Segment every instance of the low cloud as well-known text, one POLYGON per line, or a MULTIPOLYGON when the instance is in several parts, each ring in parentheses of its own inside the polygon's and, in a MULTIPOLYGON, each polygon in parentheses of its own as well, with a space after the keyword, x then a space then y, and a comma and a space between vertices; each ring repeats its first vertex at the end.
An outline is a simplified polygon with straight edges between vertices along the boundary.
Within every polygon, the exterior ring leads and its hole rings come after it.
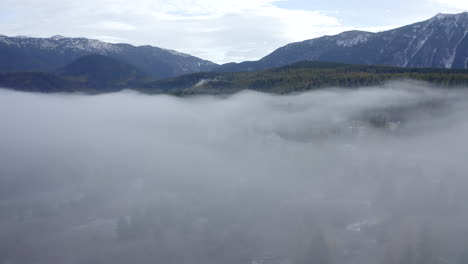
POLYGON ((318 250, 313 237, 323 237, 333 260, 359 260, 364 263, 380 263, 386 258, 399 256, 403 241, 411 246, 416 245, 422 226, 427 227, 438 240, 432 251, 444 258, 456 258, 467 238, 454 235, 464 228, 468 219, 468 210, 464 202, 468 185, 466 155, 468 93, 463 89, 443 90, 428 88, 426 84, 399 82, 384 86, 358 89, 330 89, 294 95, 279 96, 246 91, 225 98, 207 97, 177 98, 163 95, 151 96, 128 92, 95 96, 32 94, 0 90, 0 122, 2 129, 0 140, 0 246, 0 260, 9 263, 98 263, 161 262, 170 259, 177 263, 246 263, 266 257, 283 258, 294 263, 311 257, 308 252, 318 250))

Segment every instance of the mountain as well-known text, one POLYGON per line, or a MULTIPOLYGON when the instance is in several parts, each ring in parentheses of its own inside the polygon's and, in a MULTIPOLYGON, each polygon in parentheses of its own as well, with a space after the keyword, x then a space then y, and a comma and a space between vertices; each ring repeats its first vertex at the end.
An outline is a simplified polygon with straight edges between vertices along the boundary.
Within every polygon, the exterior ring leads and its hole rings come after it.
POLYGON ((112 92, 119 91, 123 89, 134 87, 153 80, 134 66, 107 56, 94 54, 84 56, 63 67, 54 72, 8 72, 0 73, 0 86, 16 90, 47 93, 58 92, 78 92, 92 94, 112 92))
POLYGON ((388 31, 376 33, 360 31, 349 31, 333 36, 325 36, 318 38, 290 44, 280 48, 258 61, 250 61, 239 63, 231 63, 220 65, 185 54, 170 50, 149 46, 134 46, 127 44, 113 44, 91 39, 56 36, 49 38, 9 37, 0 35, 0 72, 29 71, 40 71, 51 72, 63 67, 81 57, 93 54, 104 55, 126 63, 133 65, 153 79, 163 79, 191 73, 211 71, 220 72, 231 72, 256 71, 279 67, 306 60, 313 61, 324 61, 366 65, 382 65, 406 67, 456 68, 468 69, 468 12, 457 14, 439 14, 428 20, 388 31))
POLYGON ((101 55, 91 55, 79 59, 54 73, 34 72, 16 72, 0 73, 0 86, 15 90, 46 93, 59 92, 65 93, 72 92, 95 94, 119 91, 123 89, 130 89, 149 94, 169 94, 181 96, 209 94, 214 95, 223 95, 235 93, 246 89, 272 93, 284 94, 329 87, 344 87, 353 88, 372 85, 379 85, 391 80, 411 79, 425 81, 441 87, 447 87, 468 86, 468 70, 460 69, 409 68, 382 66, 356 65, 328 62, 317 62, 305 61, 283 67, 257 72, 225 73, 209 72, 195 73, 168 79, 152 81, 132 66, 101 55))
POLYGON ((468 69, 468 12, 457 14, 439 14, 428 20, 388 31, 375 33, 360 31, 349 31, 333 36, 325 36, 318 38, 290 44, 280 48, 258 61, 224 64, 214 69, 214 71, 225 72, 257 71, 286 65, 305 60, 338 62, 354 64, 398 66, 403 67, 457 68, 468 69))
POLYGON ((96 89, 119 90, 122 88, 131 87, 140 83, 145 82, 150 80, 147 75, 134 66, 107 56, 93 54, 82 57, 58 70, 57 74, 68 80, 78 81, 87 85, 85 86, 96 88, 96 89))
POLYGON ((6 73, 0 73, 0 87, 4 87, 13 90, 30 92, 51 93, 63 93, 80 92, 93 93, 91 90, 80 82, 68 80, 52 73, 42 72, 8 72, 6 73))
POLYGON ((437 86, 446 87, 468 86, 468 70, 462 69, 409 68, 385 66, 358 65, 329 62, 321 62, 305 61, 278 68, 258 72, 220 73, 215 72, 191 74, 169 79, 152 82, 133 88, 145 93, 164 93, 182 96, 189 95, 212 94, 232 94, 246 89, 272 93, 285 94, 329 87, 341 87, 354 88, 373 85, 380 85, 392 80, 414 80, 425 81, 437 86))
POLYGON ((140 46, 138 47, 127 44, 113 44, 91 39, 81 38, 70 38, 59 36, 48 38, 10 37, 0 35, 0 72, 27 71, 44 71, 51 72, 63 67, 79 58, 87 55, 96 54, 108 56, 135 66, 154 79, 160 79, 172 77, 184 74, 211 70, 217 65, 209 61, 203 60, 193 56, 173 51, 150 46, 140 46))

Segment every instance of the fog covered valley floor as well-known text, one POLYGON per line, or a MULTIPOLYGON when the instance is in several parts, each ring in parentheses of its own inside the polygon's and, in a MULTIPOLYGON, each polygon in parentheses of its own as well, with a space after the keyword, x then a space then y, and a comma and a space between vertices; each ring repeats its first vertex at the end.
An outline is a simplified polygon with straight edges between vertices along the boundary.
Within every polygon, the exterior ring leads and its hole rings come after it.
POLYGON ((110 263, 142 263, 311 264, 346 263, 419 264, 444 263, 465 264, 468 260, 468 140, 468 91, 464 89, 437 89, 418 82, 394 82, 384 86, 351 90, 329 89, 294 95, 279 96, 245 91, 225 98, 209 97, 178 98, 163 95, 151 96, 130 92, 123 92, 96 96, 24 93, 0 90, 0 264, 54 263, 87 264, 110 263))

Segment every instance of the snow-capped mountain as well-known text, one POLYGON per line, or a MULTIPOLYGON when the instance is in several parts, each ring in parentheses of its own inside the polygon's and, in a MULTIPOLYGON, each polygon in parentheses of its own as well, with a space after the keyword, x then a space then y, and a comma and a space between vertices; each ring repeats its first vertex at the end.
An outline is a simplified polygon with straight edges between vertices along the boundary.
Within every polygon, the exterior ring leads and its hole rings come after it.
POLYGON ((376 33, 360 31, 349 31, 333 36, 327 36, 296 43, 292 43, 280 48, 258 61, 231 63, 219 66, 214 63, 186 54, 175 51, 149 46, 134 46, 127 44, 113 44, 86 38, 69 38, 57 35, 50 38, 10 37, 0 35, 0 72, 17 71, 54 71, 72 62, 81 57, 92 54, 104 55, 135 66, 154 79, 161 79, 190 73, 208 71, 232 72, 245 71, 255 71, 278 67, 305 60, 338 62, 355 64, 384 65, 407 67, 451 68, 468 69, 468 12, 457 14, 439 14, 428 20, 388 31, 376 33))
POLYGON ((326 36, 287 45, 278 49, 269 55, 258 61, 226 64, 214 69, 218 71, 253 71, 282 66, 305 60, 330 61, 356 64, 385 65, 409 67, 456 68, 468 69, 468 12, 457 14, 439 14, 428 20, 388 31, 374 33, 359 31, 351 31, 332 36, 326 36))
POLYGON ((83 56, 92 54, 105 55, 119 60, 124 61, 137 67, 153 78, 158 79, 176 76, 178 75, 203 71, 208 71, 214 68, 216 64, 193 56, 175 51, 149 46, 140 46, 138 47, 127 44, 112 44, 97 40, 84 38, 69 38, 57 35, 50 38, 10 37, 0 35, 0 71, 53 71, 66 65, 83 56))

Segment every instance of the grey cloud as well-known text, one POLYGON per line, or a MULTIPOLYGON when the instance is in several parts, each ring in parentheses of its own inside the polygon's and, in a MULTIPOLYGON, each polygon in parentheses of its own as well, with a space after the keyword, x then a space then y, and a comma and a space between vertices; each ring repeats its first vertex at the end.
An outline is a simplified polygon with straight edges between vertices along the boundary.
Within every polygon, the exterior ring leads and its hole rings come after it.
POLYGON ((244 92, 225 98, 208 97, 180 98, 165 96, 148 96, 130 92, 94 96, 72 95, 47 95, 0 91, 0 122, 2 130, 0 141, 0 261, 8 263, 141 263, 173 261, 177 263, 247 263, 269 256, 284 258, 293 263, 299 263, 317 249, 314 238, 323 236, 329 246, 329 253, 336 263, 358 260, 362 263, 381 263, 387 256, 398 257, 403 251, 396 250, 405 242, 412 246, 420 243, 405 236, 417 237, 423 225, 428 228, 442 243, 431 249, 444 258, 455 261, 467 238, 454 235, 465 230, 468 210, 464 202, 468 185, 466 155, 468 94, 464 89, 442 90, 426 87, 425 83, 392 83, 385 86, 353 90, 331 89, 295 95, 279 96, 250 92, 244 92))

